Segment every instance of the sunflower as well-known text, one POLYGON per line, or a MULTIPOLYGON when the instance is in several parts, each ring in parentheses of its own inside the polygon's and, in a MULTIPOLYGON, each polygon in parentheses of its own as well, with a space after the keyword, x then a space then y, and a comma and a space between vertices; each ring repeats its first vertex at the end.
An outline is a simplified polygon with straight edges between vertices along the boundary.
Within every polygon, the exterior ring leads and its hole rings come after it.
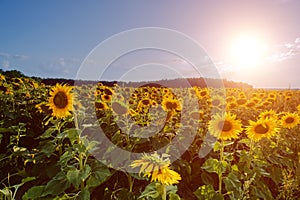
POLYGON ((47 105, 52 109, 52 115, 59 118, 63 118, 71 114, 70 111, 72 111, 73 97, 72 92, 71 94, 72 87, 65 85, 56 84, 56 86, 54 86, 50 92, 50 97, 47 105))
POLYGON ((237 99, 233 96, 230 96, 226 97, 227 104, 228 103, 230 103, 235 101, 237 99))
POLYGON ((246 96, 245 92, 240 92, 238 95, 238 97, 243 99, 247 97, 246 96))
POLYGON ((247 99, 245 98, 240 98, 236 100, 236 103, 240 106, 242 106, 246 104, 247 103, 247 99))
POLYGON ((210 105, 215 108, 216 107, 221 107, 225 105, 226 103, 226 101, 223 97, 218 95, 214 95, 210 100, 210 105))
POLYGON ((290 129, 296 126, 300 123, 300 116, 296 113, 286 113, 281 119, 281 123, 282 127, 290 129))
POLYGON ((269 138, 273 136, 277 133, 279 132, 280 128, 278 128, 275 120, 273 119, 275 118, 267 118, 265 119, 260 119, 256 121, 249 121, 250 125, 246 127, 246 133, 248 137, 254 141, 258 141, 262 139, 264 137, 269 138))
POLYGON ((300 103, 296 108, 300 113, 300 103))
POLYGON ((273 109, 262 112, 259 114, 259 118, 263 119, 270 118, 274 118, 275 121, 277 118, 277 113, 273 110, 271 110, 273 109))
POLYGON ((145 174, 142 176, 147 177, 145 176, 150 177, 151 175, 151 182, 157 181, 165 185, 170 185, 177 184, 181 178, 180 174, 171 169, 170 168, 170 161, 167 154, 163 154, 162 156, 159 156, 156 152, 150 155, 144 154, 141 159, 133 161, 130 166, 133 168, 140 167, 139 174, 145 174))
POLYGON ((95 104, 95 109, 98 110, 105 110, 109 108, 107 104, 104 102, 100 101, 96 101, 95 104))
POLYGON ((180 111, 181 109, 181 105, 179 101, 174 99, 168 98, 164 98, 162 102, 162 108, 166 111, 180 111))
POLYGON ((235 102, 231 102, 227 104, 226 107, 226 108, 230 110, 238 107, 238 104, 235 102))
POLYGON ((208 129, 210 133, 216 137, 219 137, 224 140, 228 140, 236 138, 238 138, 239 133, 242 131, 242 126, 241 121, 236 119, 236 115, 235 114, 227 113, 224 115, 222 115, 216 114, 213 118, 209 123, 208 129))
POLYGON ((111 101, 112 100, 112 96, 107 94, 105 94, 101 95, 101 97, 102 101, 107 102, 111 101))
POLYGON ((4 75, 0 74, 0 81, 6 81, 6 79, 4 75))
POLYGON ((195 91, 198 98, 201 99, 208 98, 209 94, 209 90, 206 88, 200 88, 202 89, 198 88, 195 88, 195 91))

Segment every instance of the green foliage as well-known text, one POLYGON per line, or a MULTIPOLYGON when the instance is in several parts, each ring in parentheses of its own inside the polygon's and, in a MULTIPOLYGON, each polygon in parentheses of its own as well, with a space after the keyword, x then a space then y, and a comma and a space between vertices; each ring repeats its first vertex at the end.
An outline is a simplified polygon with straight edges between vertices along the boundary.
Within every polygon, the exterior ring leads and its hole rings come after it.
MULTIPOLYGON (((5 79, 0 78, 0 199, 22 199, 26 200, 39 199, 165 199, 173 200, 198 198, 204 199, 299 199, 300 187, 299 155, 300 129, 299 125, 291 129, 281 127, 280 133, 269 139, 264 138, 258 142, 254 142, 247 138, 245 131, 241 132, 239 138, 231 141, 223 141, 219 140, 214 144, 207 139, 207 124, 211 118, 209 104, 209 99, 199 99, 199 107, 203 112, 198 120, 194 120, 190 117, 183 118, 181 111, 171 112, 164 112, 160 105, 150 109, 144 108, 137 112, 139 101, 147 91, 155 90, 150 87, 136 89, 138 95, 129 108, 133 112, 125 117, 116 116, 111 109, 103 110, 96 110, 88 106, 100 96, 93 97, 93 87, 88 85, 76 88, 88 97, 84 99, 76 99, 80 104, 87 113, 79 112, 62 119, 52 117, 51 112, 46 106, 49 96, 50 87, 28 78, 17 72, 13 71, 5 74, 5 79), (193 142, 189 147, 181 143, 181 138, 177 138, 175 153, 182 148, 187 149, 182 156, 171 164, 172 168, 181 175, 180 184, 167 186, 157 182, 151 182, 149 178, 113 169, 110 165, 105 165, 109 160, 98 161, 93 154, 102 151, 113 156, 114 161, 128 165, 129 158, 116 153, 117 147, 137 153, 154 151, 163 147, 174 140, 183 121, 185 121, 184 134, 190 136, 189 127, 200 125, 193 142), (100 125, 107 138, 116 146, 108 149, 101 148, 101 142, 86 136, 85 132, 98 135, 96 127, 100 125), (213 148, 205 157, 199 157, 199 151, 204 144, 209 145, 213 148), (159 123, 166 120, 159 130, 148 126, 152 122, 159 123), (152 135, 144 138, 139 137, 140 132, 152 135), (45 107, 41 110, 36 106, 42 103, 45 107), (95 112, 97 116, 97 122, 91 116, 95 112), (134 122, 133 125, 128 126, 130 120, 134 122)), ((259 100, 263 103, 267 101, 268 95, 272 92, 276 94, 276 99, 270 104, 249 109, 245 106, 229 109, 233 113, 242 121, 244 127, 249 125, 248 120, 256 120, 261 112, 272 109, 278 113, 279 121, 283 111, 300 113, 296 108, 300 103, 300 91, 272 91, 245 89, 246 90, 227 89, 229 95, 238 98, 240 93, 244 92, 249 101, 253 94, 262 94, 259 100), (291 93, 289 101, 284 98, 291 93)), ((197 97, 190 89, 172 88, 186 98, 181 100, 187 104, 188 108, 192 107, 190 100, 197 97)), ((156 103, 161 104, 164 95, 161 88, 156 90, 156 103)), ((118 88, 130 91, 134 93, 135 88, 118 88)), ((126 102, 122 102, 122 106, 127 106, 126 102)), ((115 95, 123 96, 123 92, 115 95)), ((167 154, 171 149, 166 149, 167 154)), ((128 98, 125 93, 124 99, 128 98)))

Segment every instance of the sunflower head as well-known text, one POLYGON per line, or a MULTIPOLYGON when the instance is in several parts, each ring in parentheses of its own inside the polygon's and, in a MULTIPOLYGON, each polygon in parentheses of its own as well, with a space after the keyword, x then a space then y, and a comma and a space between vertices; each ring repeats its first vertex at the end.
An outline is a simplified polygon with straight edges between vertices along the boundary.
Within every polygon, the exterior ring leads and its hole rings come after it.
POLYGON ((224 115, 222 115, 216 114, 213 118, 209 123, 208 129, 210 133, 216 137, 219 137, 224 140, 228 140, 236 138, 238 138, 238 136, 242 130, 242 126, 241 121, 236 119, 236 115, 235 114, 227 113, 224 115))
POLYGON ((162 102, 162 108, 166 111, 180 111, 181 109, 181 105, 179 101, 175 99, 168 98, 164 98, 162 102))
POLYGON ((47 105, 52 109, 52 115, 59 118, 63 118, 69 115, 71 115, 70 111, 72 111, 73 105, 73 96, 71 92, 72 88, 72 87, 66 85, 56 84, 57 85, 53 87, 50 92, 50 97, 47 105))
POLYGON ((296 126, 300 123, 300 118, 298 114, 296 113, 286 113, 281 119, 281 123, 282 127, 290 129, 295 127, 296 126))
POLYGON ((298 111, 299 113, 300 111, 300 103, 296 108, 298 111))
POLYGON ((279 132, 280 129, 277 127, 276 120, 273 119, 275 118, 268 118, 264 119, 260 118, 259 120, 255 121, 249 121, 249 126, 246 127, 246 133, 249 138, 256 142, 260 140, 265 137, 268 138, 270 138, 279 132))
POLYGON ((259 118, 263 119, 270 118, 274 118, 275 121, 277 118, 277 113, 273 110, 271 110, 273 109, 262 112, 259 114, 259 118))
POLYGON ((179 174, 171 169, 169 168, 170 164, 169 155, 165 154, 161 155, 163 156, 158 155, 156 152, 150 155, 146 154, 144 154, 141 158, 141 159, 133 161, 130 166, 133 168, 140 167, 139 174, 144 174, 144 176, 150 177, 151 175, 151 182, 156 181, 157 181, 165 185, 170 185, 178 183, 181 178, 180 174, 179 174))
POLYGON ((96 101, 95 104, 95 109, 98 110, 105 110, 109 108, 107 104, 104 102, 100 101, 96 101))

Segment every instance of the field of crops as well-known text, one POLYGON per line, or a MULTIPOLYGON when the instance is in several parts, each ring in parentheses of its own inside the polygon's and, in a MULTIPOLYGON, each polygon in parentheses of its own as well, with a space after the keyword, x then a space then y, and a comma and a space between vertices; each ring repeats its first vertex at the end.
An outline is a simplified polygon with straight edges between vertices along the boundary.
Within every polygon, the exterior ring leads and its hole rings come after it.
POLYGON ((239 89, 235 88, 218 89, 193 87, 189 88, 142 87, 136 88, 116 86, 110 87, 101 84, 93 85, 71 86, 60 84, 53 86, 45 85, 31 78, 12 78, 0 74, 0 199, 184 199, 300 199, 300 91, 294 90, 239 89))

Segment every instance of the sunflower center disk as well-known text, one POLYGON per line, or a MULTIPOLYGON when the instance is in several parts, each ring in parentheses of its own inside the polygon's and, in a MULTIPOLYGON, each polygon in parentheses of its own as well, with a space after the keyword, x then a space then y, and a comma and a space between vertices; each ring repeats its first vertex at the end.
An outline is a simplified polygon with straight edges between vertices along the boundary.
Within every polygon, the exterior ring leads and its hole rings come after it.
POLYGON ((287 124, 288 123, 293 123, 294 122, 294 118, 290 117, 289 117, 285 120, 287 124))
POLYGON ((269 130, 269 126, 267 125, 264 126, 260 124, 255 127, 255 132, 259 134, 266 134, 269 130))
POLYGON ((221 121, 218 125, 220 130, 224 131, 222 132, 227 132, 231 130, 232 128, 232 124, 230 122, 226 121, 222 122, 221 121))
POLYGON ((56 107, 60 108, 61 109, 65 108, 68 104, 68 99, 67 95, 63 92, 58 92, 54 97, 53 101, 56 107))

